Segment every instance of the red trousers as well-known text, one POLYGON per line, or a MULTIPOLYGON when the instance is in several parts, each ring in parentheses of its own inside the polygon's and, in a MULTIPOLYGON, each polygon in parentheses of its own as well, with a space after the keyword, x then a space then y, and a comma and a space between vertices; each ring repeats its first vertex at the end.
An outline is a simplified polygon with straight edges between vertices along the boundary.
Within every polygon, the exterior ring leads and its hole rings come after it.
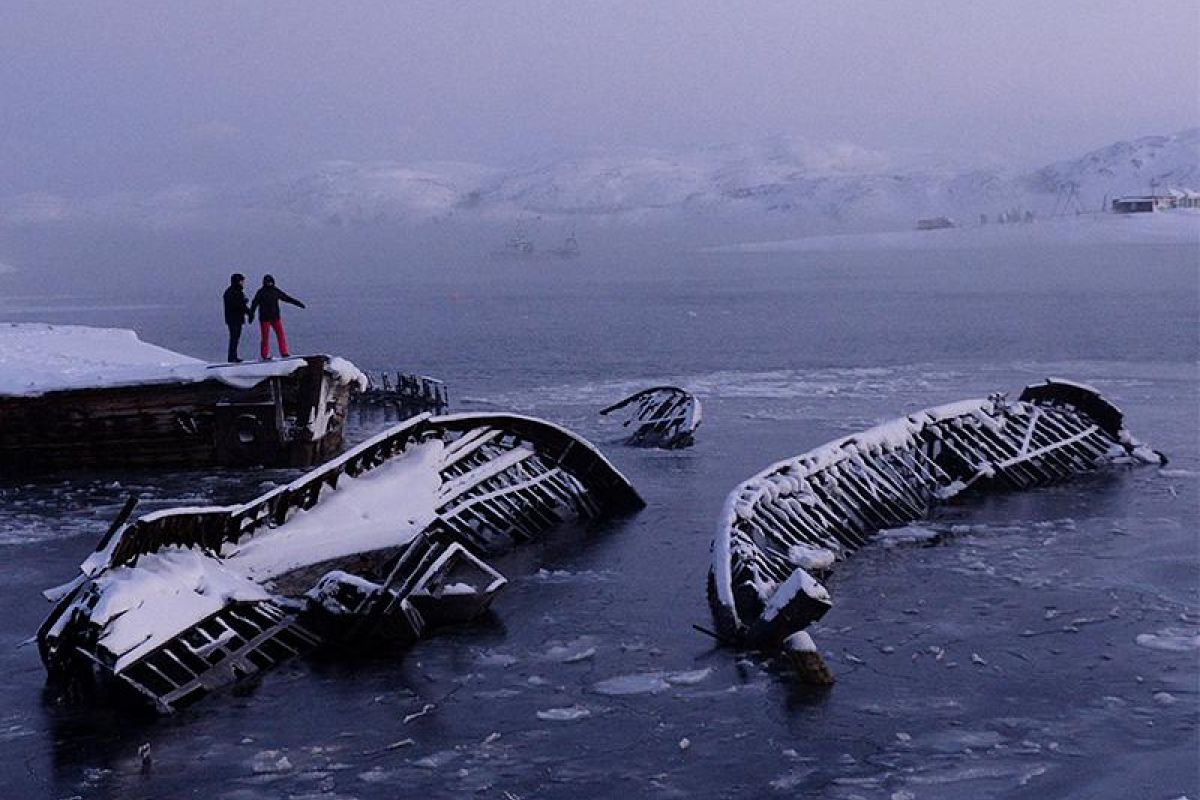
POLYGON ((281 357, 287 358, 289 355, 283 324, 281 319, 277 319, 269 321, 260 319, 261 342, 260 355, 262 359, 266 359, 270 357, 269 334, 272 328, 275 332, 279 350, 281 357))

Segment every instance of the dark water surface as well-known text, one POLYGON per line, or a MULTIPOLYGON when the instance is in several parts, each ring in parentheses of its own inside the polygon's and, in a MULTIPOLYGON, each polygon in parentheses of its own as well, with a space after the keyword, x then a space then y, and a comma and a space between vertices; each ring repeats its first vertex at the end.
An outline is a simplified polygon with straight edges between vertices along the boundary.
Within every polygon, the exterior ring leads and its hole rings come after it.
MULTIPOLYGON (((765 255, 648 255, 643 263, 590 261, 400 269, 390 278, 279 279, 310 308, 284 311, 294 352, 335 351, 368 368, 396 367, 445 378, 456 410, 511 408, 565 424, 600 445, 649 501, 642 513, 585 531, 565 530, 500 562, 511 581, 488 621, 373 658, 297 660, 242 691, 226 692, 168 720, 48 701, 35 648, 24 646, 48 609, 38 592, 69 579, 131 489, 148 499, 144 508, 248 499, 291 473, 96 474, 0 485, 0 586, 6 612, 0 625, 2 797, 135 797, 272 798, 511 797, 1158 798, 1200 797, 1198 539, 1198 267, 1195 247, 1072 247, 984 251, 765 255), (887 537, 840 566, 830 584, 836 606, 812 632, 839 679, 829 692, 801 688, 697 634, 691 624, 710 625, 704 590, 709 542, 726 492, 765 465, 869 425, 931 405, 1020 387, 1051 375, 1091 382, 1124 409, 1132 431, 1173 458, 1167 469, 1118 470, 1056 487, 951 505, 923 527, 937 536, 917 543, 887 537), (674 382, 699 392, 707 412, 697 446, 680 454, 624 449, 594 411, 640 386, 674 382), (153 764, 144 771, 137 749, 148 742, 153 764)), ((204 358, 223 353, 218 278, 195 299, 201 281, 74 292, 0 275, 0 321, 41 321, 135 328, 144 339, 204 358)))

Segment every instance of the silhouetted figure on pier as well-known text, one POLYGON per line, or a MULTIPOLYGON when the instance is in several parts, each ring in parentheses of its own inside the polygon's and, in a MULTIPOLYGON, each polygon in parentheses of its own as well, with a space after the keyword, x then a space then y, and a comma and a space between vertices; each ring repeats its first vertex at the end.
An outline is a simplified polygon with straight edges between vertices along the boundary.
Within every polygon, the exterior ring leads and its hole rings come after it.
POLYGON ((230 278, 230 285, 223 293, 225 322, 228 330, 227 362, 236 363, 242 361, 238 356, 238 346, 244 322, 253 320, 244 291, 245 276, 239 273, 233 273, 230 278))
POLYGON ((262 287, 256 292, 249 310, 251 320, 257 309, 259 314, 261 337, 260 355, 263 360, 270 358, 269 333, 274 328, 281 358, 289 357, 289 352, 281 316, 279 302, 283 301, 302 308, 306 307, 304 303, 288 295, 276 286, 272 275, 264 275, 262 287))

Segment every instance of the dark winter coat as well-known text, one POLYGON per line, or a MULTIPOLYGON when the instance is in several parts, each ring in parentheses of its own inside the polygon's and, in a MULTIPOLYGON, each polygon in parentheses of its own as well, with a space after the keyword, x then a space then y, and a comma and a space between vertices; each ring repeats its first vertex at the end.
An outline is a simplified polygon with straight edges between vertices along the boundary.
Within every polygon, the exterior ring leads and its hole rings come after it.
POLYGON ((246 297, 241 287, 232 284, 223 292, 225 321, 227 325, 239 326, 245 323, 250 312, 246 297))
POLYGON ((252 317, 258 309, 260 321, 269 322, 280 319, 280 300, 305 309, 305 304, 287 294, 272 284, 261 288, 257 291, 250 306, 249 312, 252 317))

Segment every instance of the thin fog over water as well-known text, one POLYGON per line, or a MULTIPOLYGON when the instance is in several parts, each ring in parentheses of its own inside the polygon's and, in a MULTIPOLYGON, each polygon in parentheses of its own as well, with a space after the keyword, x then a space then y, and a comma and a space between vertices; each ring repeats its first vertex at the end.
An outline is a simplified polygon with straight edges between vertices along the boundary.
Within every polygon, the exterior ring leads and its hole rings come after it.
POLYGON ((500 167, 598 151, 695 148, 792 134, 817 144, 845 143, 883 153, 936 152, 959 163, 1038 165, 1139 135, 1171 132, 1196 125, 1198 9, 1189 3, 921 4, 860 3, 835 6, 773 2, 750 5, 514 3, 360 3, 350 9, 318 3, 285 10, 271 4, 51 4, 18 0, 0 8, 0 92, 7 110, 0 151, 5 193, 45 192, 88 195, 242 183, 331 161, 466 162, 500 167))

